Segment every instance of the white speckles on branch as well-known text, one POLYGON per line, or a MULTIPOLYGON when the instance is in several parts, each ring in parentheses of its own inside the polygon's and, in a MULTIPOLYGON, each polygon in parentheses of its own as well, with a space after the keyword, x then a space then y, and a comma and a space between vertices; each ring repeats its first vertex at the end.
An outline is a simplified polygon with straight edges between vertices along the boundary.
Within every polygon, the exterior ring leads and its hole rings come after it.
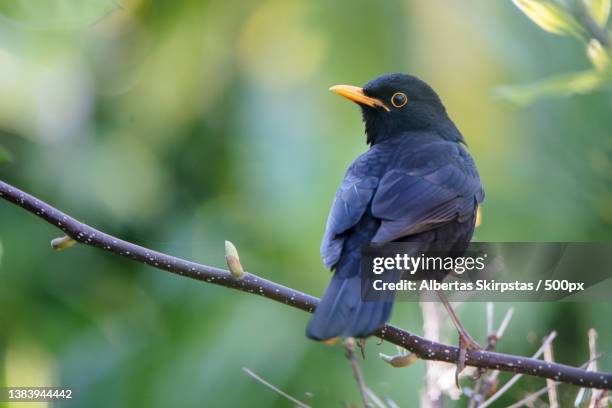
MULTIPOLYGON (((110 252, 126 256, 136 261, 148 264, 199 280, 219 284, 252 293, 256 293, 299 308, 311 312, 315 309, 317 300, 307 295, 244 272, 240 263, 237 251, 228 253, 226 244, 226 255, 235 255, 239 274, 245 278, 238 282, 234 276, 205 265, 199 265, 142 248, 96 230, 69 217, 45 203, 38 200, 0 181, 0 196, 31 213, 38 215, 50 224, 64 230, 78 242, 85 243, 110 252)), ((587 375, 565 370, 560 365, 554 364, 540 365, 532 360, 522 360, 523 357, 504 355, 495 356, 483 351, 470 352, 472 364, 477 357, 479 366, 523 373, 540 371, 540 375, 568 382, 594 385, 599 388, 608 387, 609 381, 605 374, 592 372, 587 375)), ((386 326, 380 330, 378 336, 415 351, 418 355, 441 360, 452 361, 456 356, 456 350, 447 345, 424 340, 392 326, 386 326)), ((235 273, 237 269, 230 266, 230 272, 235 273)))

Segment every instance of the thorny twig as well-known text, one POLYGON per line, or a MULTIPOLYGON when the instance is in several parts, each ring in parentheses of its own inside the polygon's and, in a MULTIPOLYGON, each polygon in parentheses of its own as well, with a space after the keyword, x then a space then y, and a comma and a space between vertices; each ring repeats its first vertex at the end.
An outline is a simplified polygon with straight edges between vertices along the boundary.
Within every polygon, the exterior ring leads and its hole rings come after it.
MULTIPOLYGON (((229 271, 185 260, 139 246, 102 232, 73 218, 44 202, 0 180, 0 197, 26 210, 58 228, 65 234, 79 243, 97 248, 152 267, 194 279, 258 295, 312 313, 320 300, 314 297, 247 272, 241 279, 234 279, 229 271)), ((545 363, 537 359, 482 350, 470 350, 466 357, 466 364, 472 366, 500 370, 553 379, 567 383, 601 389, 612 389, 612 373, 588 371, 574 367, 556 363, 545 363)), ((380 338, 414 353, 421 359, 445 361, 453 363, 457 361, 459 351, 457 347, 428 340, 387 323, 375 335, 380 338)))

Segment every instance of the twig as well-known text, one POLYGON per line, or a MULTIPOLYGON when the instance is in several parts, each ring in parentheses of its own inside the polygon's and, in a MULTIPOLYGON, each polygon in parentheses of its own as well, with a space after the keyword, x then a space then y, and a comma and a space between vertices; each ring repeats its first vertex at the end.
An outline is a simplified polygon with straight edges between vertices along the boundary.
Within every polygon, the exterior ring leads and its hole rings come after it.
MULTIPOLYGON (((546 383, 547 385, 546 389, 548 393, 549 404, 550 408, 558 408, 558 402, 556 386, 556 382, 550 379, 546 379, 546 383)), ((549 363, 554 362, 554 356, 553 352, 552 343, 548 343, 544 350, 544 360, 549 363)))
MULTIPOLYGON (((506 314, 495 335, 496 342, 503 336, 510 322, 514 312, 514 308, 510 307, 507 311, 506 314)), ((491 374, 487 380, 486 386, 481 389, 480 392, 481 396, 485 396, 488 392, 490 388, 496 385, 498 374, 499 376, 500 370, 498 369, 493 370, 491 374)))
POLYGON ((365 408, 371 408, 367 394, 367 387, 361 370, 359 364, 355 355, 355 339, 349 336, 345 341, 346 356, 350 363, 353 371, 354 376, 358 386, 363 404, 365 408))
POLYGON ((511 308, 509 308, 504 318, 497 331, 496 336, 499 340, 502 337, 510 322, 513 316, 514 310, 512 306, 511 308))
MULTIPOLYGON (((421 393, 421 407, 426 408, 431 408, 442 407, 442 391, 438 383, 441 372, 437 362, 431 361, 425 362, 425 380, 424 388, 421 393)), ((420 303, 423 319, 423 336, 433 341, 440 341, 440 315, 437 303, 424 301, 420 303)))
MULTIPOLYGON (((533 401, 539 397, 539 396, 548 391, 550 392, 551 385, 548 385, 548 379, 547 381, 547 386, 546 386, 539 390, 534 393, 527 396, 523 399, 514 404, 513 404, 505 408, 517 408, 527 404, 533 401)), ((598 355, 586 362, 581 366, 586 368, 591 362, 596 360, 600 356, 598 355)), ((556 392, 556 387, 560 382, 551 381, 553 387, 554 386, 556 392)), ((552 403, 549 403, 550 407, 552 407, 552 403)), ((605 392, 605 390, 601 390, 605 392)), ((546 348, 545 351, 546 354, 546 348)))
POLYGON ((489 336, 494 333, 493 330, 494 309, 494 303, 492 302, 487 302, 486 305, 486 312, 487 320, 486 318, 487 326, 487 335, 489 336))
MULTIPOLYGON (((597 355, 597 345, 596 347, 597 339, 597 335, 598 337, 597 331, 593 328, 589 328, 588 333, 589 355, 593 362, 589 364, 588 370, 593 371, 597 371, 597 359, 593 358, 597 355)), ((589 404, 589 408, 597 408, 598 393, 596 391, 598 390, 592 390, 591 394, 591 398, 589 404)))
MULTIPOLYGON (((513 404, 506 407, 507 408, 519 408, 537 399, 537 398, 556 386, 556 382, 552 381, 553 386, 552 384, 539 390, 534 393, 527 395, 526 397, 519 401, 513 404)), ((549 406, 552 408, 552 404, 549 406)))
MULTIPOLYGON (((524 375, 522 373, 515 375, 506 383, 492 396, 482 404, 478 408, 485 408, 489 406, 494 402, 510 388, 524 375)), ((545 346, 553 341, 556 336, 556 332, 554 330, 546 337, 542 345, 538 350, 533 356, 533 358, 538 358, 544 351, 545 346)), ((547 363, 541 362, 542 365, 546 364, 548 365, 552 365, 551 363, 547 363)))
MULTIPOLYGON (((312 313, 318 304, 317 298, 246 272, 241 280, 235 280, 227 270, 199 264, 151 250, 131 243, 102 232, 73 218, 44 202, 0 180, 0 197, 28 211, 58 228, 75 241, 163 270, 183 276, 261 296, 312 313)), ((542 364, 541 360, 482 350, 467 352, 466 365, 525 374, 545 378, 557 379, 562 382, 602 389, 612 389, 612 373, 588 371, 561 364, 542 364)), ((445 361, 453 363, 457 361, 459 351, 457 347, 428 340, 387 323, 376 333, 377 337, 415 353, 420 359, 445 361)))
MULTIPOLYGON (((498 342, 504 334, 506 329, 508 326, 513 315, 514 310, 512 307, 508 309, 497 331, 494 331, 493 326, 494 309, 492 301, 487 304, 487 315, 488 339, 487 350, 494 350, 498 342)), ((481 368, 469 401, 468 408, 473 408, 484 399, 492 388, 496 386, 499 370, 494 370, 486 380, 484 378, 485 370, 481 368)))
POLYGON ((301 408, 311 408, 311 406, 304 403, 291 396, 265 380, 246 367, 243 367, 242 370, 248 375, 265 386, 282 396, 294 403, 297 406, 301 408))
MULTIPOLYGON (((597 360, 595 357, 597 354, 596 348, 596 344, 597 332, 592 328, 587 331, 590 361, 586 368, 589 371, 597 371, 597 360)), ((577 406, 581 403, 587 391, 587 389, 583 387, 578 392, 575 399, 574 405, 577 406)), ((595 405, 596 396, 592 393, 589 405, 590 408, 595 405)))
POLYGON ((477 400, 481 397, 481 390, 483 378, 482 372, 476 380, 472 391, 470 397, 468 404, 468 408, 474 408, 476 405, 477 400))
POLYGON ((391 397, 386 397, 385 400, 389 408, 400 408, 395 401, 390 398, 391 397))
POLYGON ((594 390, 593 393, 595 397, 594 404, 593 408, 602 408, 607 407, 609 403, 608 392, 607 390, 594 390))
MULTIPOLYGON (((487 302, 486 307, 487 340, 487 350, 493 350, 495 346, 496 340, 496 335, 493 328, 494 312, 494 306, 493 302, 487 302)), ((486 369, 480 368, 478 374, 477 378, 475 381, 470 397, 468 404, 468 408, 474 408, 478 399, 485 397, 481 394, 481 390, 484 374, 486 373, 486 369)))
POLYGON ((383 401, 368 387, 367 388, 366 386, 365 391, 369 399, 376 407, 381 408, 387 408, 383 401))

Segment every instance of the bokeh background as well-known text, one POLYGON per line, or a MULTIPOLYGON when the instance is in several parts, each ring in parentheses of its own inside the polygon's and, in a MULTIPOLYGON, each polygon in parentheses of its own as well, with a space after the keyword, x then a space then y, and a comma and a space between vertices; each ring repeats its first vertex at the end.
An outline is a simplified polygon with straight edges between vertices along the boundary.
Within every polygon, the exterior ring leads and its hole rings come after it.
MULTIPOLYGON (((526 83, 591 67, 581 42, 544 32, 508 1, 282 0, 247 1, 46 0, 2 3, 0 11, 0 177, 92 225, 139 244, 210 265, 224 266, 223 241, 233 240, 248 271, 319 296, 330 278, 319 261, 318 247, 333 194, 350 160, 367 149, 358 107, 327 92, 336 83, 362 84, 381 73, 403 71, 424 78, 438 91, 465 137, 481 172, 487 195, 478 241, 606 241, 612 239, 612 95, 604 89, 585 94, 534 99, 522 104, 504 98, 500 86, 526 83)), ((59 232, 20 209, 0 201, 0 385, 69 385, 78 398, 68 406, 98 407, 119 406, 256 406, 285 407, 291 404, 241 372, 246 366, 282 389, 317 406, 335 406, 358 401, 357 389, 341 349, 309 342, 303 334, 308 315, 268 300, 182 278, 81 246, 62 253, 51 252, 49 242, 59 232)), ((554 344, 557 360, 577 366, 588 360, 587 329, 599 330, 600 369, 612 370, 612 305, 586 303, 520 304, 498 349, 502 351, 532 355, 550 329, 560 332, 554 344)), ((377 358, 378 351, 394 355, 395 347, 370 341, 363 366, 369 387, 403 407, 415 406, 422 386, 424 363, 397 371, 377 358)), ((477 339, 485 337, 485 306, 468 303, 459 309, 465 325, 477 339)), ((421 334, 422 318, 418 304, 398 304, 392 322, 421 334)), ((501 407, 544 385, 543 380, 525 378, 501 399, 501 407)), ((576 388, 563 385, 559 390, 567 401, 575 397, 576 388)), ((497 325, 509 305, 496 305, 497 325)))

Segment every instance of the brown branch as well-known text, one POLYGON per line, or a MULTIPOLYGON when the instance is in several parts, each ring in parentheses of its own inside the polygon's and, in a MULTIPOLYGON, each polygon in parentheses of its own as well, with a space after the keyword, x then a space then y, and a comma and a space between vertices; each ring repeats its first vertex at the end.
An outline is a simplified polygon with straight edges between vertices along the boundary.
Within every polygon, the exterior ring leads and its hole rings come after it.
MULTIPOLYGON (((94 247, 166 271, 198 280, 262 296, 311 313, 320 301, 314 297, 265 279, 250 273, 245 273, 241 279, 237 280, 226 270, 192 262, 148 249, 117 238, 82 223, 44 202, 0 180, 0 197, 32 213, 60 229, 69 237, 82 244, 94 247)), ((592 388, 612 389, 612 373, 589 371, 557 363, 548 363, 537 359, 482 350, 467 352, 466 365, 524 374, 592 388)), ((376 333, 377 337, 404 348, 412 352, 422 359, 443 361, 456 363, 459 351, 457 347, 429 340, 391 325, 386 325, 376 333)))

